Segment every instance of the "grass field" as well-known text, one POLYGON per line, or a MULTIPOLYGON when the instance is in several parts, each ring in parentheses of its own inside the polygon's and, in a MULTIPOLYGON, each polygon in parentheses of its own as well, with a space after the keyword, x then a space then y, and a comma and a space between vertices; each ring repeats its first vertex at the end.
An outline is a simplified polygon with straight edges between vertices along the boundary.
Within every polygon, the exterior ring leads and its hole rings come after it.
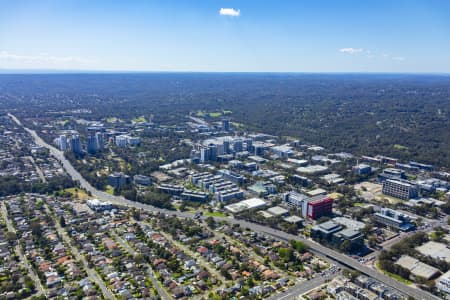
POLYGON ((78 199, 85 200, 91 198, 84 190, 75 188, 68 188, 63 191, 68 192, 73 196, 73 197, 78 199))
POLYGON ((107 193, 113 195, 114 193, 114 188, 112 186, 108 185, 107 184, 105 191, 107 193))
POLYGON ((218 217, 226 217, 226 215, 224 213, 220 212, 205 212, 204 214, 205 216, 218 217))
MULTIPOLYGON (((232 114, 232 111, 230 110, 224 110, 220 111, 215 111, 211 112, 203 111, 197 111, 195 115, 198 117, 203 117, 208 116, 211 118, 216 118, 220 117, 224 115, 232 114)), ((242 125, 243 124, 238 124, 240 125, 242 125)), ((239 123, 235 123, 237 124, 239 123)), ((235 125, 237 126, 239 125, 235 125)))
POLYGON ((105 120, 109 123, 115 123, 119 121, 119 119, 115 117, 109 117, 105 120))
POLYGON ((213 118, 217 118, 221 116, 222 116, 222 112, 210 112, 209 115, 209 117, 213 118))
POLYGON ((407 147, 399 144, 395 144, 393 147, 394 149, 401 150, 406 150, 409 148, 407 147))
POLYGON ((136 123, 147 122, 146 118, 144 116, 140 116, 135 118, 132 120, 132 121, 136 123))

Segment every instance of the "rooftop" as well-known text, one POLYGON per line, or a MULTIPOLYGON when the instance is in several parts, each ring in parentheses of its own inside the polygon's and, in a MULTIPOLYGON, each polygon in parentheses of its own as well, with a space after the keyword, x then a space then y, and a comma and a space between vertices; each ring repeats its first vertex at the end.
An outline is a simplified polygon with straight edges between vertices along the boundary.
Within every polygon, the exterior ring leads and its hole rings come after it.
POLYGON ((446 262, 450 262, 450 250, 445 244, 432 241, 430 241, 416 248, 416 250, 423 254, 427 256, 431 256, 432 258, 445 260, 446 262))
POLYGON ((233 213, 237 213, 246 210, 262 207, 266 205, 265 201, 259 198, 253 198, 245 200, 236 203, 225 206, 225 208, 233 213))
POLYGON ((275 216, 279 216, 285 214, 289 212, 288 210, 284 208, 279 206, 275 206, 270 208, 266 211, 275 216))

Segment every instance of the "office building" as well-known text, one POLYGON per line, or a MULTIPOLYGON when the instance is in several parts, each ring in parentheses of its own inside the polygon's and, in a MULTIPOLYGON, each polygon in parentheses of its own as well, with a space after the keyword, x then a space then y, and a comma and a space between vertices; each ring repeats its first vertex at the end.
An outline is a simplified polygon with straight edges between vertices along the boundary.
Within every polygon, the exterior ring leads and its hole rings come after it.
POLYGON ((61 151, 66 151, 68 147, 67 137, 64 135, 60 135, 58 139, 58 146, 61 151))
POLYGON ((275 194, 276 192, 276 186, 273 184, 269 182, 256 182, 256 183, 248 187, 248 191, 258 196, 264 197, 270 194, 275 194))
POLYGON ((311 219, 315 220, 323 216, 327 216, 332 214, 333 199, 329 197, 322 195, 312 197, 304 201, 302 205, 302 213, 303 217, 307 217, 311 219))
POLYGON ((210 159, 210 153, 209 148, 201 148, 200 151, 200 162, 204 163, 209 161, 210 159))
POLYGON ((181 199, 188 201, 201 202, 205 202, 208 200, 209 196, 209 194, 207 193, 196 191, 189 190, 185 190, 180 194, 181 199))
POLYGON ((109 175, 108 178, 108 184, 113 187, 113 188, 118 189, 130 184, 131 182, 131 180, 129 176, 121 172, 116 172, 114 173, 109 175))
POLYGON ((300 186, 306 187, 310 186, 313 184, 312 180, 311 180, 306 177, 299 175, 295 174, 291 176, 290 175, 289 179, 292 183, 302 185, 300 186))
POLYGON ((119 147, 126 147, 127 143, 127 136, 123 135, 119 135, 115 137, 115 144, 119 147))
POLYGON ((388 179, 399 179, 397 180, 405 179, 407 178, 404 170, 402 170, 394 168, 387 168, 383 170, 383 172, 378 175, 378 181, 383 182, 388 179))
POLYGON ((135 184, 147 186, 151 184, 151 180, 149 176, 139 175, 134 175, 133 179, 134 183, 135 184))
POLYGON ((407 231, 412 230, 415 226, 411 223, 410 218, 406 215, 404 214, 388 208, 382 208, 381 211, 374 214, 374 218, 377 222, 387 226, 393 228, 403 231, 407 231))
POLYGON ((265 150, 265 146, 261 144, 257 144, 253 146, 254 151, 254 155, 259 156, 264 156, 265 150))
POLYGON ((230 131, 230 120, 228 119, 222 119, 222 130, 224 131, 228 131, 226 132, 230 131))
POLYGON ((86 139, 86 149, 89 154, 96 154, 96 153, 98 150, 98 144, 97 139, 95 135, 89 135, 86 139))
POLYGON ((347 228, 335 233, 332 236, 331 240, 331 244, 338 248, 345 242, 347 241, 348 243, 348 248, 345 252, 352 253, 356 252, 358 251, 364 247, 364 237, 359 230, 348 228, 347 228))
POLYGON ((72 152, 76 154, 82 154, 82 148, 79 135, 72 135, 71 139, 70 140, 70 147, 72 152))
POLYGON ((253 153, 254 150, 253 145, 253 140, 250 138, 246 138, 245 141, 246 147, 246 151, 250 152, 248 153, 253 153))
POLYGON ((239 185, 240 185, 245 182, 243 181, 245 180, 244 176, 238 174, 229 170, 223 169, 222 169, 218 171, 218 175, 222 176, 222 178, 235 183, 239 185))
POLYGON ((295 153, 292 147, 291 147, 287 145, 283 145, 279 146, 275 146, 270 148, 270 151, 276 155, 281 158, 287 158, 291 156, 295 153))
POLYGON ((409 164, 406 164, 398 163, 394 166, 398 169, 399 169, 410 172, 418 172, 420 169, 417 167, 413 166, 409 164))
POLYGON ((311 227, 310 232, 310 236, 315 240, 322 240, 331 241, 332 235, 337 232, 341 231, 343 228, 342 226, 332 221, 328 221, 323 223, 315 225, 316 226, 311 227))
POLYGON ((243 141, 240 139, 238 139, 234 141, 233 146, 233 151, 236 152, 242 152, 243 150, 243 141))
POLYGON ((227 202, 234 199, 243 199, 244 197, 244 192, 238 188, 236 187, 225 190, 215 192, 215 199, 221 202, 227 202))
POLYGON ((383 182, 383 186, 382 191, 383 194, 401 199, 406 200, 408 200, 412 198, 416 198, 418 195, 418 189, 416 185, 410 182, 405 180, 401 180, 387 179, 387 180, 383 182))
POLYGON ((293 208, 300 209, 302 206, 304 201, 308 199, 309 197, 306 195, 293 191, 292 192, 288 192, 284 194, 283 195, 283 200, 286 205, 293 208))
POLYGON ((353 253, 358 251, 364 247, 364 237, 359 230, 354 229, 350 228, 345 228, 341 225, 332 220, 313 226, 310 230, 310 235, 313 239, 322 243, 328 244, 339 249, 346 240, 348 243, 348 247, 345 251, 349 253, 353 253))
POLYGON ((97 146, 98 150, 102 150, 104 147, 104 136, 102 132, 96 132, 95 135, 97 142, 97 146))
POLYGON ((140 143, 140 139, 139 137, 135 137, 127 136, 127 144, 128 144, 132 146, 138 146, 140 143))
POLYGON ((218 149, 218 148, 217 144, 210 144, 208 145, 209 155, 209 161, 217 161, 218 149))
POLYGON ((421 170, 428 171, 432 171, 434 170, 434 166, 433 165, 418 163, 419 162, 410 161, 410 163, 409 163, 411 166, 419 168, 421 170))
POLYGON ((228 140, 223 140, 223 154, 229 154, 231 153, 230 146, 230 141, 228 140))
POLYGON ((353 172, 358 175, 367 175, 371 173, 372 171, 372 169, 370 165, 361 163, 357 165, 352 168, 353 172))
POLYGON ((174 195, 182 195, 180 194, 184 191, 184 187, 183 186, 167 184, 160 184, 157 188, 159 191, 167 194, 174 195))

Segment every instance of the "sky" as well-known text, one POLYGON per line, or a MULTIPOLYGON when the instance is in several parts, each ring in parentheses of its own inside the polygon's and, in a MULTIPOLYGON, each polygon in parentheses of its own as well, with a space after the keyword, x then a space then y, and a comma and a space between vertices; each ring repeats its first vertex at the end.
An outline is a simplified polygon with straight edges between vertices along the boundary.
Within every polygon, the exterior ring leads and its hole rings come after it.
POLYGON ((100 0, 62 0, 48 1, 0 0, 0 70, 44 69, 53 70, 142 71, 255 72, 383 72, 406 73, 450 73, 450 0, 360 0, 356 1, 340 0, 253 0, 231 1, 209 0, 134 0, 130 1, 100 0))

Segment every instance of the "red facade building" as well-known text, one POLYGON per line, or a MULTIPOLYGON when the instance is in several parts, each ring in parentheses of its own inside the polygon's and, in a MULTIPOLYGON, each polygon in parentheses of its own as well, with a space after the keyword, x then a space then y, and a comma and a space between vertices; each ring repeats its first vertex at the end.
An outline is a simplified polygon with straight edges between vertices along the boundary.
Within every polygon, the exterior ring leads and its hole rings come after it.
POLYGON ((329 197, 325 196, 323 196, 317 199, 311 199, 311 200, 307 202, 307 217, 311 219, 315 220, 323 216, 330 215, 332 212, 333 199, 329 197))

